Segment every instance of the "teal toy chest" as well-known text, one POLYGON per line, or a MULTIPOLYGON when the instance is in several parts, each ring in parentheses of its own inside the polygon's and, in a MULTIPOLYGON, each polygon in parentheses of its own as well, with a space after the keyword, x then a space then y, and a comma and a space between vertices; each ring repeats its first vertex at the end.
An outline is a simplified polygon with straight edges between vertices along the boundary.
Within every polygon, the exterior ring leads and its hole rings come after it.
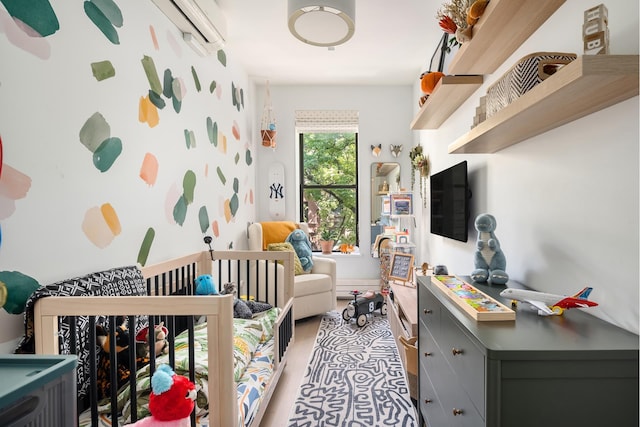
POLYGON ((42 426, 50 427, 77 426, 76 367, 76 356, 48 355, 0 355, 0 425, 8 427, 42 426))

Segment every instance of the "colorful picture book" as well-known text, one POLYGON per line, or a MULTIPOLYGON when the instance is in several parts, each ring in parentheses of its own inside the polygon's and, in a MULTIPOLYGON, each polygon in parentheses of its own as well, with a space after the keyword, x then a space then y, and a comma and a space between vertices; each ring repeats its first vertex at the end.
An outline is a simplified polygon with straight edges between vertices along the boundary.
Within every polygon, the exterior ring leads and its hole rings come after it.
POLYGON ((445 275, 432 276, 432 283, 445 292, 449 298, 474 319, 479 321, 492 320, 515 320, 515 312, 510 308, 502 304, 473 286, 455 276, 445 275))

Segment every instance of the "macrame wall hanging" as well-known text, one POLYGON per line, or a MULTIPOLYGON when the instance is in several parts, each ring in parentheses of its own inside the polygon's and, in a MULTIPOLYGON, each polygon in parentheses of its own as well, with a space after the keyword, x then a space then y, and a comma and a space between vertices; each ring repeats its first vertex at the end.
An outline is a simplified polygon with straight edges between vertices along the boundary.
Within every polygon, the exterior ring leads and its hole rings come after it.
POLYGON ((266 83, 266 93, 261 125, 261 130, 262 146, 269 147, 275 149, 276 147, 276 123, 271 100, 269 84, 269 80, 266 83))

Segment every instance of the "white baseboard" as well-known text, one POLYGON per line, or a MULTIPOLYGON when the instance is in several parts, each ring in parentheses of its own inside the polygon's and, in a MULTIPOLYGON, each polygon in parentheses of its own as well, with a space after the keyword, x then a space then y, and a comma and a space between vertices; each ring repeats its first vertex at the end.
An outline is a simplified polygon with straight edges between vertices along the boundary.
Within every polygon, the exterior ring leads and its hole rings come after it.
POLYGON ((373 290, 378 291, 380 288, 380 279, 341 279, 337 279, 336 293, 338 299, 350 299, 354 297, 349 293, 355 290, 362 292, 369 290, 373 290))

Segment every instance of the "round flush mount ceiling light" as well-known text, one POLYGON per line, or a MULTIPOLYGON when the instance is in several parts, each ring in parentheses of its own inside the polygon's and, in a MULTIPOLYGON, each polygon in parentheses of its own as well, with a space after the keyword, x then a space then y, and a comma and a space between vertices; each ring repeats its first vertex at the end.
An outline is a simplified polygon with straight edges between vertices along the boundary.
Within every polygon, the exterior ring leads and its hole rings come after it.
POLYGON ((325 47, 330 47, 342 44, 349 40, 355 32, 355 0, 288 0, 288 28, 294 36, 305 43, 316 46, 325 47))

